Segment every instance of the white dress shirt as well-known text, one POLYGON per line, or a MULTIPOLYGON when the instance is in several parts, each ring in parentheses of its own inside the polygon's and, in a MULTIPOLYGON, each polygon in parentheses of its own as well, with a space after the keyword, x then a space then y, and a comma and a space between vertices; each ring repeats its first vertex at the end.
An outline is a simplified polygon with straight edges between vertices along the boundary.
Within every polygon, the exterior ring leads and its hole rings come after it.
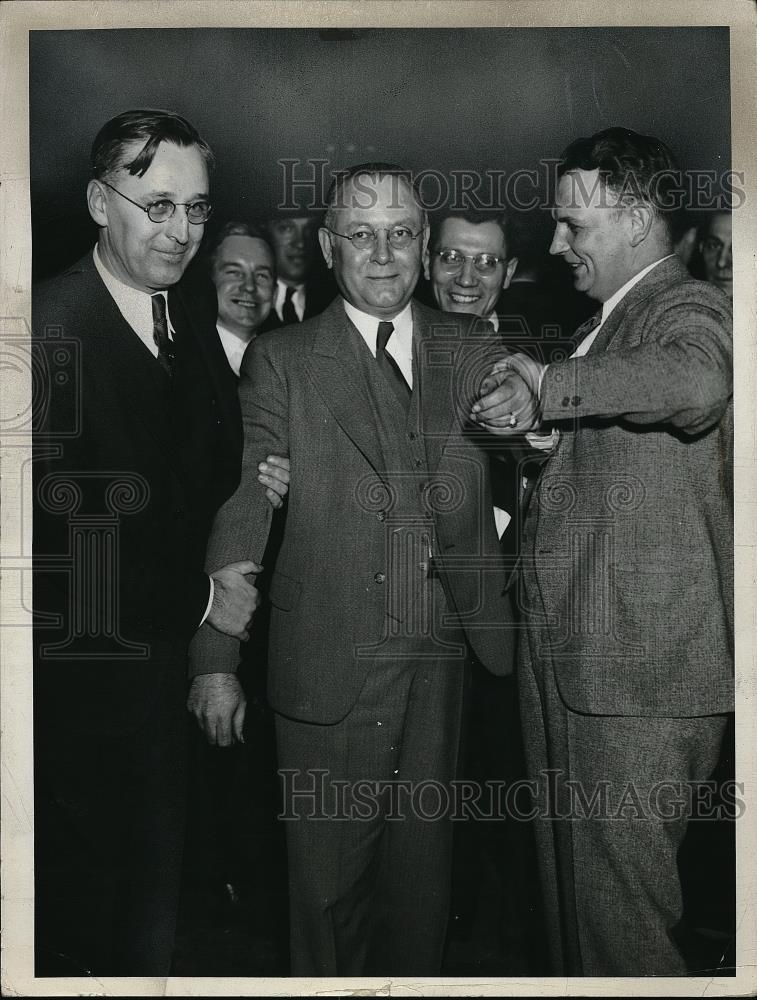
MULTIPOLYGON (((386 350, 395 361, 401 373, 411 390, 413 386, 412 358, 413 354, 413 325, 411 303, 408 303, 402 311, 390 320, 394 326, 394 330, 387 344, 386 350)), ((344 300, 344 306, 347 316, 357 328, 374 358, 376 357, 378 324, 381 320, 362 311, 344 300)))
POLYGON ((252 337, 245 339, 240 338, 237 334, 227 328, 217 321, 217 330, 221 344, 226 355, 229 364, 237 377, 239 377, 242 358, 252 337))
MULTIPOLYGON (((103 263, 96 244, 93 253, 95 267, 125 320, 154 357, 158 357, 158 347, 154 339, 154 328, 152 308, 152 295, 125 284, 113 275, 103 263)), ((165 290, 158 291, 166 300, 166 315, 168 323, 170 339, 174 339, 172 326, 168 309, 167 294, 165 290)))

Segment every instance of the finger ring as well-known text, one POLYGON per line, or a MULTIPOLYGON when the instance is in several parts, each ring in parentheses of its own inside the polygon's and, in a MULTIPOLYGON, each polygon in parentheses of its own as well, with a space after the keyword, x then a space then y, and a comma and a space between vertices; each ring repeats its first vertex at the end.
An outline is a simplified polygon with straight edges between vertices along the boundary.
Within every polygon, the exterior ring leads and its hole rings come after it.
POLYGON ((517 424, 517 418, 514 413, 513 415, 511 412, 509 423, 510 428, 511 427, 515 427, 517 424))

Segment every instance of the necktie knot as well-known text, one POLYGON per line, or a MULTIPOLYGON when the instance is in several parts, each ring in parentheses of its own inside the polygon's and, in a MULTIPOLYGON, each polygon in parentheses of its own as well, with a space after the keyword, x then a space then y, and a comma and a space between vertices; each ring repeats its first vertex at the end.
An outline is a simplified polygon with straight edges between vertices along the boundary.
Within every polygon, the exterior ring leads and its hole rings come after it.
POLYGON ((394 331, 393 323, 385 321, 381 321, 378 325, 377 336, 377 352, 385 350, 388 342, 394 331))

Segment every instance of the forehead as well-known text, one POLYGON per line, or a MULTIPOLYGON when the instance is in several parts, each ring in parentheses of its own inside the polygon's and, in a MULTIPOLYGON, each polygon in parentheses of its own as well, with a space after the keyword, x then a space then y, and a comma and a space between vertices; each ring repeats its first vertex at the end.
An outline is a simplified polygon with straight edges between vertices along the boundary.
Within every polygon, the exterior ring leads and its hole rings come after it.
POLYGON ((578 216, 590 212, 601 211, 617 206, 617 197, 603 182, 597 169, 590 171, 576 169, 565 174, 560 178, 557 186, 553 216, 560 219, 570 216, 578 216))
POLYGON ((275 219, 271 224, 273 231, 284 232, 294 230, 298 230, 303 231, 317 226, 315 220, 308 216, 294 217, 283 219, 275 219))
POLYGON ((152 162, 142 177, 130 174, 123 164, 131 163, 145 146, 141 140, 127 144, 124 148, 121 159, 122 166, 118 169, 119 180, 144 190, 167 194, 180 193, 184 196, 207 195, 209 184, 207 167, 204 158, 196 146, 181 147, 169 142, 162 142, 157 148, 152 162))
POLYGON ((396 175, 385 175, 378 177, 367 175, 360 175, 351 179, 341 188, 339 201, 336 208, 341 218, 352 221, 377 222, 383 220, 396 222, 414 220, 420 223, 421 217, 421 210, 416 201, 409 183, 406 178, 396 175))
POLYGON ((708 228, 708 235, 719 239, 724 242, 730 241, 732 234, 732 219, 730 214, 724 213, 716 213, 711 217, 708 228))
POLYGON ((230 235, 223 240, 218 249, 215 260, 216 266, 233 262, 242 262, 256 266, 272 266, 273 256, 267 244, 261 239, 244 235, 230 235))
POLYGON ((457 249, 472 253, 489 253, 499 256, 504 256, 506 249, 504 233, 498 224, 490 220, 476 224, 464 219, 448 218, 443 220, 439 229, 438 238, 439 245, 451 249, 457 249))

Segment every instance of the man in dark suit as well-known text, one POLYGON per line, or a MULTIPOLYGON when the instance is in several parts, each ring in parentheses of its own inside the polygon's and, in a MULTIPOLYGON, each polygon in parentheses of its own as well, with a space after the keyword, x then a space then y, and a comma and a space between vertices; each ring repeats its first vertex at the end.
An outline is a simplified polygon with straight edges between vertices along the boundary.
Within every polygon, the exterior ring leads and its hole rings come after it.
POLYGON ((168 975, 177 909, 184 818, 186 735, 185 685, 187 644, 201 621, 243 640, 258 594, 243 576, 260 568, 249 562, 225 567, 210 577, 203 571, 206 539, 214 513, 238 482, 241 435, 235 382, 216 335, 214 297, 195 297, 180 279, 197 250, 209 212, 210 149, 186 120, 168 111, 125 111, 104 125, 94 141, 86 205, 100 232, 93 252, 33 293, 33 327, 39 357, 69 355, 76 360, 65 379, 53 379, 37 402, 40 425, 35 442, 35 702, 37 958, 39 974, 168 975))
POLYGON ((601 313, 577 331, 578 347, 570 360, 545 366, 520 353, 497 365, 486 395, 476 406, 476 420, 498 436, 539 429, 538 421, 510 416, 526 397, 539 404, 541 433, 552 437, 552 450, 527 507, 523 531, 521 596, 526 626, 519 662, 521 702, 531 776, 540 781, 539 854, 554 973, 574 975, 679 975, 687 972, 681 938, 682 896, 677 860, 697 786, 714 771, 733 698, 732 342, 730 301, 720 290, 691 278, 673 250, 669 214, 678 165, 662 142, 619 127, 571 143, 559 165, 551 250, 572 268, 576 288, 602 303, 601 313))
POLYGON ((273 307, 263 329, 268 330, 301 322, 319 315, 335 297, 337 290, 330 275, 318 258, 319 253, 317 240, 318 220, 313 214, 282 213, 268 220, 267 226, 270 242, 274 250, 277 278, 273 301, 273 307))
MULTIPOLYGON (((492 341, 473 319, 435 312, 411 301, 429 234, 424 211, 405 171, 382 163, 356 167, 334 181, 320 241, 325 256, 342 294, 320 317, 287 331, 258 337, 244 357, 240 385, 245 441, 242 483, 215 520, 207 565, 223 562, 225 553, 262 554, 270 526, 270 507, 257 483, 257 464, 268 453, 287 455, 293 465, 292 484, 282 546, 272 578, 268 697, 275 711, 288 841, 293 975, 439 974, 446 927, 451 853, 450 807, 444 801, 456 772, 468 646, 491 671, 511 670, 512 632, 488 478, 488 460, 465 421, 482 373, 490 369, 492 341)), ((209 734, 241 724, 235 645, 203 627, 193 643, 192 707, 209 734)))

